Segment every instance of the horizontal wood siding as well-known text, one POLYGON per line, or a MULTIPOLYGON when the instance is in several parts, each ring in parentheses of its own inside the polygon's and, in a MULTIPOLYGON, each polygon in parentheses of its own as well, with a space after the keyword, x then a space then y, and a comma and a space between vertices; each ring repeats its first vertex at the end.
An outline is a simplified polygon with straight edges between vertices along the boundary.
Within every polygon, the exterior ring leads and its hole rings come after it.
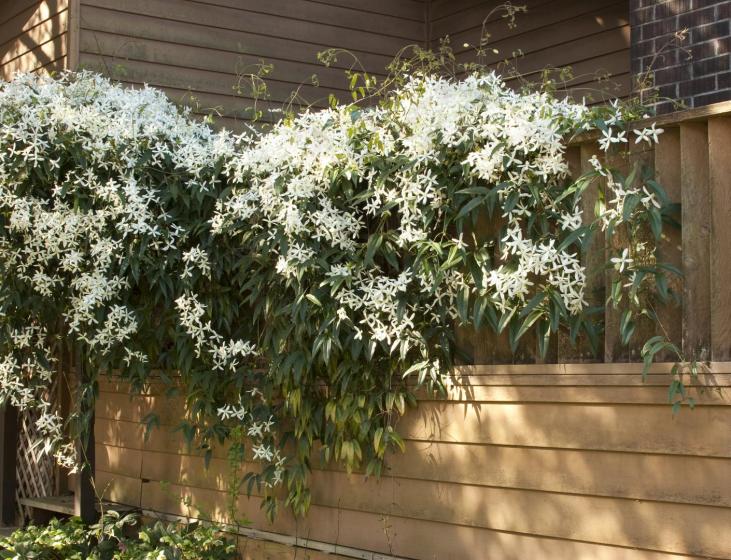
POLYGON ((16 72, 57 71, 66 67, 68 47, 69 11, 69 0, 9 0, 3 3, 0 12, 0 77, 4 80, 10 80, 16 72))
MULTIPOLYGON (((460 369, 461 384, 443 401, 424 400, 400 422, 399 429, 406 439, 407 453, 391 456, 386 475, 377 481, 356 473, 349 475, 336 466, 316 466, 312 475, 313 507, 306 519, 294 520, 284 511, 272 525, 263 517, 258 496, 238 498, 239 512, 253 522, 253 529, 295 537, 302 547, 310 541, 351 548, 344 556, 353 557, 353 549, 408 558, 445 560, 471 558, 671 559, 679 556, 731 558, 731 487, 728 483, 731 471, 731 363, 717 363, 703 382, 716 387, 703 393, 698 407, 673 416, 664 398, 670 364, 657 364, 646 384, 641 383, 640 365, 624 364, 484 366, 460 369)), ((182 416, 182 402, 162 397, 160 387, 152 387, 146 394, 130 398, 125 385, 112 380, 103 382, 97 410, 97 487, 106 489, 106 497, 151 511, 198 516, 198 509, 218 520, 226 520, 229 468, 225 449, 216 449, 207 470, 202 456, 186 448, 179 434, 171 432, 182 416), (153 409, 162 413, 162 425, 144 440, 142 418, 153 409)), ((303 551, 279 545, 277 558, 303 558, 303 551)))
POLYGON ((381 76, 388 62, 405 45, 424 42, 424 4, 417 0, 401 0, 361 3, 345 0, 323 2, 312 0, 271 0, 266 2, 229 0, 81 0, 79 66, 99 70, 132 85, 148 84, 165 89, 174 100, 188 103, 201 113, 213 113, 224 117, 223 124, 236 127, 251 114, 245 110, 251 104, 248 83, 242 76, 254 72, 261 62, 272 64, 274 69, 267 77, 271 99, 259 108, 281 108, 291 100, 293 92, 297 92, 296 105, 324 106, 329 93, 333 92, 347 98, 347 79, 343 71, 354 65, 381 76), (347 49, 331 69, 317 62, 317 53, 329 48, 347 49))
POLYGON ((433 46, 437 46, 440 39, 448 35, 459 62, 478 61, 475 50, 479 43, 483 28, 490 35, 486 50, 487 56, 478 60, 508 75, 512 66, 527 81, 538 81, 543 69, 571 66, 574 76, 563 85, 576 97, 586 97, 598 101, 608 97, 625 97, 631 92, 629 4, 626 0, 598 0, 590 2, 583 0, 530 0, 518 3, 527 7, 527 12, 517 14, 514 28, 509 28, 502 10, 493 10, 500 3, 471 0, 433 0, 430 9, 430 36, 433 46))

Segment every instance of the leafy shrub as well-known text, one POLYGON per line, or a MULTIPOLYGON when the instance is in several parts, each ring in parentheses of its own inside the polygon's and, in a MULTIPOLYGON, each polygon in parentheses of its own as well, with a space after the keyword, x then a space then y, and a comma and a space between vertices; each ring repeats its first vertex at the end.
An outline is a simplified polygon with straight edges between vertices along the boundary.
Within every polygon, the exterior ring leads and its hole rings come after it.
POLYGON ((164 524, 158 521, 151 526, 136 527, 137 519, 129 515, 121 517, 114 512, 110 512, 97 524, 87 528, 77 517, 61 521, 54 519, 46 527, 31 526, 15 531, 10 537, 0 540, 0 558, 11 560, 162 560, 199 560, 203 558, 210 560, 232 560, 238 557, 234 543, 221 535, 214 526, 195 524, 164 524), (134 536, 125 536, 134 531, 134 536))
POLYGON ((654 143, 662 130, 652 126, 633 131, 627 120, 637 115, 619 104, 591 108, 541 92, 514 92, 493 73, 476 71, 462 80, 417 71, 381 95, 370 109, 355 103, 285 118, 265 134, 236 136, 196 122, 153 89, 129 90, 93 74, 63 74, 58 80, 27 75, 0 86, 0 400, 43 411, 38 427, 59 459, 68 466, 79 464, 64 424, 46 398, 62 345, 68 344, 90 376, 82 382, 70 436, 82 435, 96 395, 99 372, 118 371, 138 388, 157 376, 166 381, 178 373, 188 405, 181 431, 211 455, 211 447, 237 433, 237 456, 262 463, 247 475, 249 490, 258 485, 271 515, 276 507, 276 487, 285 486, 285 502, 300 514, 309 506, 308 480, 313 454, 379 475, 387 450, 404 447, 395 425, 422 386, 435 393, 443 389, 456 358, 454 324, 507 332, 513 349, 532 330, 545 352, 549 338, 561 329, 573 340, 582 333, 594 340, 599 329, 584 294, 588 271, 580 256, 594 235, 609 239, 607 267, 614 270, 612 301, 627 307, 620 326, 626 343, 668 271, 654 245, 670 209, 662 188, 639 168, 625 175, 605 162, 625 152, 630 142, 654 143), (564 141, 591 131, 600 135, 601 158, 592 158, 592 171, 570 179, 564 141), (602 192, 594 217, 583 216, 582 193, 600 187, 602 192))

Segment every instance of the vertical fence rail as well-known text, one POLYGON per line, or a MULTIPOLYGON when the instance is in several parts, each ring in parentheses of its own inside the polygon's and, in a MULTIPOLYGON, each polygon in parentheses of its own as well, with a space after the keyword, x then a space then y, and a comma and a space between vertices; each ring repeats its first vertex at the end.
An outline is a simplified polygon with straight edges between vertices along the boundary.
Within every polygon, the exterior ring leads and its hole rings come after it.
MULTIPOLYGON (((635 337, 638 342, 628 348, 620 348, 617 343, 617 311, 607 306, 605 312, 604 362, 640 361, 640 342, 656 334, 663 335, 683 349, 684 355, 690 359, 724 361, 731 359, 731 103, 726 102, 699 109, 680 112, 659 118, 657 123, 665 129, 659 143, 651 150, 630 144, 629 164, 639 161, 653 169, 655 178, 665 189, 671 202, 680 204, 681 229, 665 226, 659 249, 660 259, 682 270, 683 278, 670 278, 670 289, 680 297, 677 305, 668 305, 657 310, 658 324, 648 322, 638 327, 635 337)), ((592 254, 585 257, 588 273, 587 295, 591 306, 606 301, 610 284, 610 275, 602 285, 594 279, 591 270, 601 266, 602 253, 594 246, 592 254)), ((572 166, 586 171, 588 158, 599 151, 594 139, 570 147, 569 160, 572 166), (577 146, 580 159, 579 163, 574 162, 577 146)), ((676 360, 676 356, 664 355, 663 359, 676 360)), ((591 206, 594 202, 588 199, 584 205, 591 206)), ((610 155, 609 164, 616 163, 610 155)))
MULTIPOLYGON (((606 161, 626 174, 637 161, 652 169, 656 180, 663 186, 671 202, 680 205, 680 229, 666 224, 659 246, 659 259, 682 270, 682 277, 669 276, 669 286, 677 301, 656 309, 657 321, 641 319, 629 346, 623 346, 619 340, 618 325, 622 310, 605 305, 613 278, 612 272, 605 269, 606 257, 605 248, 598 237, 581 259, 587 269, 586 299, 590 307, 603 307, 605 330, 599 341, 599 352, 594 355, 587 340, 579 338, 576 345, 570 344, 568 334, 562 333, 552 341, 545 363, 640 362, 642 342, 655 335, 662 335, 682 349, 687 359, 723 361, 731 361, 731 101, 659 117, 655 121, 664 131, 655 147, 633 143, 634 136, 630 134, 629 159, 610 154, 606 161)), ((511 354, 505 336, 498 337, 484 329, 478 332, 470 329, 460 329, 459 344, 467 348, 475 365, 538 362, 534 339, 522 341, 517 354, 511 354)), ((584 138, 567 146, 566 156, 573 178, 591 170, 590 157, 602 154, 596 139, 584 138)), ((593 220, 599 189, 586 190, 582 203, 585 223, 593 220)), ((678 357, 665 352, 656 358, 674 361, 678 357)), ((490 233, 483 228, 478 223, 478 232, 490 233)))
POLYGON ((711 315, 710 319, 711 337, 711 358, 715 361, 726 361, 731 359, 731 290, 728 286, 731 282, 731 117, 716 117, 708 121, 709 173, 711 213, 712 218, 710 255, 711 271, 711 315))
MULTIPOLYGON (((675 204, 681 205, 681 169, 680 132, 678 127, 668 129, 661 137, 661 142, 655 146, 655 176, 657 180, 665 189, 670 201, 675 204)), ((664 335, 670 341, 681 348, 682 342, 682 317, 681 298, 683 290, 683 279, 675 276, 669 276, 669 288, 677 299, 677 304, 661 306, 657 311, 659 321, 658 334, 664 335)), ((682 238, 680 229, 671 227, 665 227, 659 247, 660 259, 677 268, 682 270, 682 238)), ((658 360, 673 360, 678 359, 673 354, 666 352, 658 355, 658 360)))
POLYGON ((18 414, 16 409, 7 403, 0 412, 0 524, 10 526, 15 525, 16 515, 16 474, 18 439, 18 414))

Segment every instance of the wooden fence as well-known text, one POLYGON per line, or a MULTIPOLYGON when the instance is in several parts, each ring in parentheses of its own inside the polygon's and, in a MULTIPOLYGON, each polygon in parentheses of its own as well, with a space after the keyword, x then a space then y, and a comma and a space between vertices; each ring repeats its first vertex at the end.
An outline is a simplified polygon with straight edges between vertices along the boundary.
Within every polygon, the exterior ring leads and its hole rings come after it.
MULTIPOLYGON (((667 403, 668 364, 657 366, 644 384, 636 364, 599 364, 480 366, 463 370, 463 384, 445 401, 422 400, 397 426, 406 439, 406 453, 392 456, 387 473, 378 481, 357 473, 349 475, 334 466, 316 467, 312 474, 313 505, 307 518, 295 520, 284 511, 273 525, 264 520, 258 496, 238 498, 238 513, 254 523, 241 531, 240 546, 246 558, 320 558, 318 551, 337 553, 344 557, 444 559, 488 558, 667 559, 681 556, 731 558, 731 430, 731 363, 718 363, 708 380, 718 387, 699 396, 699 407, 673 416, 667 403)), ((124 386, 110 381, 102 386, 96 425, 97 488, 110 500, 137 506, 153 516, 161 513, 227 520, 229 470, 225 449, 217 449, 207 470, 201 456, 185 448, 179 434, 170 432, 182 415, 181 402, 171 402, 155 391, 130 399, 124 386), (145 442, 141 420, 152 409, 162 413, 162 424, 145 442)))
MULTIPOLYGON (((478 365, 459 369, 460 382, 444 401, 423 400, 397 426, 406 439, 406 454, 393 456, 382 480, 366 479, 361 473, 348 474, 334 466, 316 466, 312 474, 313 504, 308 518, 297 520, 284 513, 272 525, 264 519, 257 496, 238 498, 238 511, 253 522, 238 532, 245 558, 325 558, 326 552, 343 558, 490 559, 544 558, 658 560, 677 558, 731 558, 731 361, 731 283, 726 279, 731 268, 731 123, 729 103, 696 110, 679 113, 658 121, 665 131, 656 150, 635 154, 655 166, 659 179, 682 208, 683 229, 664 238, 666 257, 684 270, 683 306, 662 311, 668 334, 687 351, 712 360, 709 373, 701 377, 696 409, 673 415, 667 398, 671 364, 657 364, 644 382, 636 361, 638 348, 622 349, 609 330, 603 342, 605 363, 581 363, 595 358, 555 340, 553 358, 562 364, 478 365)), ((170 432, 182 417, 182 403, 160 396, 155 388, 130 400, 125 385, 105 381, 96 411, 96 486, 108 499, 140 507, 151 515, 202 515, 225 521, 229 474, 225 449, 217 449, 208 470, 201 456, 185 448, 180 435, 170 432), (151 409, 162 413, 162 426, 145 442, 141 420, 151 409)), ((463 333, 477 364, 515 360, 493 350, 500 341, 485 333, 463 333)), ((590 140, 569 149, 575 169, 584 168, 597 147, 590 140)), ((608 284, 604 273, 592 276, 592 297, 601 304, 608 284)), ((616 320, 616 310, 606 309, 608 324, 616 320)))
MULTIPOLYGON (((653 119, 664 131, 655 149, 630 144, 629 165, 638 159, 655 170, 657 181, 664 186, 672 202, 680 203, 682 228, 665 226, 660 246, 660 259, 682 269, 683 277, 670 276, 670 286, 683 302, 658 309, 659 322, 640 321, 632 345, 622 345, 619 339, 619 321, 622 311, 606 305, 613 273, 603 267, 607 259, 601 242, 594 243, 584 260, 587 267, 587 300, 591 306, 605 306, 604 317, 605 330, 601 336, 600 350, 596 355, 585 342, 572 346, 565 337, 554 337, 545 361, 551 363, 600 362, 639 362, 642 344, 651 336, 663 334, 680 348, 688 359, 724 361, 731 359, 731 285, 727 280, 731 267, 731 161, 727 153, 731 144, 731 103, 724 102, 697 109, 684 111, 653 119)), ((538 362, 536 341, 530 338, 521 344, 517 353, 511 353, 506 334, 498 337, 486 329, 479 332, 460 330, 459 342, 474 364, 533 363, 538 362)), ((591 170, 590 157, 602 154, 594 139, 570 144, 566 156, 575 175, 591 170)), ((592 221, 595 198, 585 195, 584 208, 586 220, 592 221)), ((622 166, 628 162, 616 161, 622 166)))

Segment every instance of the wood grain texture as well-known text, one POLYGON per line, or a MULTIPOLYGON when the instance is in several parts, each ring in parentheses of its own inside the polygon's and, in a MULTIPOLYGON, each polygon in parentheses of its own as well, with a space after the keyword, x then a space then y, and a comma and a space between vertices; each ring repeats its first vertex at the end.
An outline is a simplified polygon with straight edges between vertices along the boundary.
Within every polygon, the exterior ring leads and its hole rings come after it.
POLYGON ((68 48, 68 0, 37 0, 33 2, 21 0, 14 0, 3 5, 3 10, 0 14, 0 78, 10 80, 16 72, 44 71, 49 72, 61 70, 66 67, 68 48))
MULTIPOLYGON (((406 439, 407 453, 392 456, 381 480, 367 479, 362 472, 347 474, 341 466, 312 464, 313 507, 307 518, 296 521, 285 512, 272 525, 261 514, 258 495, 238 498, 237 511, 253 522, 252 528, 291 537, 300 547, 311 541, 360 550, 362 554, 382 554, 421 559, 471 558, 477 549, 497 559, 534 557, 670 559, 679 555, 725 558, 730 549, 726 527, 731 521, 731 492, 727 483, 731 470, 731 443, 726 428, 731 420, 731 362, 713 363, 708 381, 720 387, 704 394, 698 407, 673 417, 667 404, 662 404, 671 364, 656 364, 644 385, 637 364, 560 364, 479 366, 459 368, 458 378, 473 385, 456 386, 445 401, 424 400, 396 426, 406 439)), ((141 395, 129 399, 126 384, 113 378, 102 382, 96 428, 99 485, 110 499, 124 500, 150 511, 227 519, 230 471, 225 447, 215 449, 207 470, 201 451, 186 447, 173 429, 183 414, 180 401, 162 398, 163 385, 153 384, 141 395), (144 439, 141 418, 152 410, 163 411, 163 425, 144 439)), ((273 548, 285 558, 297 550, 273 548)))
POLYGON ((430 31, 432 46, 436 46, 442 37, 448 36, 459 62, 479 61, 503 74, 521 77, 508 82, 513 83, 540 81, 543 70, 572 67, 574 76, 558 86, 578 98, 584 97, 596 102, 615 96, 626 97, 631 93, 629 58, 629 13, 627 3, 614 0, 602 0, 595 2, 586 2, 579 0, 562 0, 556 1, 534 0, 520 3, 526 5, 528 11, 517 14, 514 27, 508 26, 502 9, 495 10, 497 3, 465 1, 440 3, 432 1, 430 31), (484 32, 488 37, 487 48, 478 57, 477 48, 484 32))
MULTIPOLYGON (((586 273, 585 296, 588 306, 601 308, 604 304, 606 295, 604 264, 604 252, 603 235, 599 230, 594 235, 594 242, 582 253, 581 258, 586 273)), ((581 333, 571 357, 560 361, 577 361, 590 362, 600 360, 604 344, 604 336, 598 332, 596 344, 598 348, 594 349, 587 335, 581 333)), ((596 219, 595 205, 604 189, 603 185, 595 181, 584 193, 581 200, 582 214, 582 221, 584 225, 592 224, 596 219)), ((601 153, 596 143, 583 143, 578 148, 580 161, 578 167, 573 173, 584 174, 594 170, 589 161, 595 154, 601 153)))
POLYGON ((350 100, 344 70, 354 67, 382 77, 389 61, 403 46, 422 42, 425 28, 423 3, 400 0, 393 3, 377 2, 370 6, 346 2, 323 2, 307 0, 276 0, 269 2, 214 0, 191 2, 182 0, 81 0, 79 51, 79 65, 111 75, 122 82, 136 85, 145 83, 165 89, 190 93, 183 98, 199 114, 221 115, 218 125, 241 131, 252 115, 250 108, 253 103, 242 76, 255 71, 261 62, 273 64, 273 72, 267 76, 270 99, 257 105, 266 111, 287 105, 296 91, 295 110, 304 106, 324 107, 330 92, 350 100), (329 48, 345 49, 331 69, 317 62, 317 54, 329 48), (197 101, 211 97, 217 97, 215 109, 197 101))
POLYGON ((710 252, 711 217, 709 176, 708 127, 706 122, 689 122, 680 124, 681 185, 682 207, 682 252, 684 281, 683 300, 683 351, 689 359, 706 360, 710 358, 711 333, 710 322, 711 313, 710 252))
POLYGON ((731 146, 731 119, 726 117, 709 118, 708 129, 710 203, 712 221, 711 228, 710 260, 711 266, 711 302, 710 306, 711 350, 712 359, 728 359, 731 355, 731 283, 729 279, 731 272, 731 158, 728 153, 731 146))
MULTIPOLYGON (((664 188, 669 200, 673 203, 681 204, 681 161, 680 132, 679 128, 675 127, 664 132, 655 148, 654 155, 654 166, 656 179, 664 188)), ((672 295, 675 299, 671 305, 663 305, 657 310, 659 323, 658 334, 662 334, 679 347, 682 347, 682 308, 683 278, 669 274, 668 279, 669 287, 672 295)), ((661 261, 668 263, 682 271, 682 238, 681 229, 665 225, 663 235, 659 248, 659 253, 661 261)), ((671 354, 665 353, 657 357, 661 360, 665 359, 670 360, 677 358, 671 354)), ((680 214, 674 217, 680 222, 680 214)))

